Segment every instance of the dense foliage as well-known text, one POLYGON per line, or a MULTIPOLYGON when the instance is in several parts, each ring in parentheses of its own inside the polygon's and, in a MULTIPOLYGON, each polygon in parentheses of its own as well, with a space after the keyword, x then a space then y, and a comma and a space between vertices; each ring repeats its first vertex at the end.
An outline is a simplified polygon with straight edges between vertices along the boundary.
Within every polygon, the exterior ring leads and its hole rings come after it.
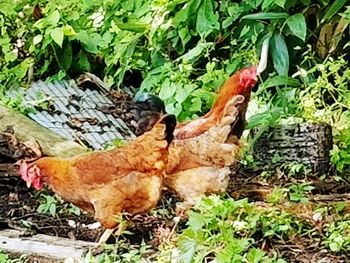
MULTIPOLYGON (((315 121, 327 122, 332 125, 335 142, 331 159, 336 169, 346 180, 350 167, 350 79, 349 58, 350 40, 349 36, 350 8, 345 0, 243 0, 188 0, 167 1, 163 0, 106 0, 100 1, 78 0, 5 0, 1 2, 0 19, 0 92, 4 93, 11 89, 25 89, 31 81, 39 79, 56 80, 74 77, 84 71, 89 71, 101 77, 111 88, 136 87, 141 92, 149 92, 157 94, 165 101, 167 112, 176 114, 179 120, 194 118, 206 112, 210 107, 220 86, 230 74, 240 68, 258 61, 258 56, 263 41, 269 38, 269 59, 268 68, 261 77, 260 85, 253 95, 248 111, 248 128, 258 127, 262 130, 271 125, 292 122, 315 121)), ((275 255, 268 255, 257 247, 259 237, 266 239, 274 238, 283 241, 309 230, 309 225, 278 209, 258 209, 245 200, 234 201, 212 197, 203 200, 190 215, 186 230, 179 235, 176 243, 162 249, 157 262, 177 251, 183 262, 201 262, 205 258, 214 259, 218 262, 284 262, 275 255)), ((347 251, 350 246, 350 241, 341 233, 344 229, 349 233, 350 225, 348 217, 345 221, 328 223, 322 242, 334 252, 347 251)), ((272 203, 278 203, 288 190, 291 202, 305 203, 311 187, 307 183, 291 185, 288 189, 278 189, 269 197, 272 203)), ((140 251, 121 254, 114 250, 112 260, 120 262, 137 262, 146 249, 142 246, 140 251)), ((50 214, 56 214, 56 201, 44 195, 44 201, 38 210, 50 214)), ((2 96, 2 101, 24 113, 27 109, 21 105, 21 98, 9 100, 2 96)), ((86 262, 93 261, 92 255, 88 255, 86 262)))
MULTIPOLYGON (((191 118, 208 110, 213 100, 214 93, 231 73, 243 66, 256 61, 256 52, 265 38, 270 38, 271 67, 270 72, 276 71, 280 76, 286 76, 297 71, 307 42, 319 47, 319 55, 323 58, 330 52, 336 53, 346 27, 348 13, 339 13, 344 7, 345 1, 337 0, 332 6, 326 1, 295 0, 291 1, 251 0, 234 2, 225 0, 218 2, 210 0, 144 1, 140 0, 120 1, 108 0, 99 2, 93 1, 64 0, 58 1, 28 0, 14 1, 4 1, 0 15, 0 24, 3 37, 1 41, 1 66, 0 81, 3 91, 15 85, 24 84, 33 79, 61 79, 68 76, 73 77, 83 71, 91 71, 103 77, 110 87, 120 87, 133 85, 147 91, 158 93, 166 103, 168 111, 177 114, 180 119, 191 118)), ((279 84, 296 86, 300 88, 301 84, 288 78, 279 78, 279 84)), ((270 87, 276 86, 276 82, 270 82, 270 87)))

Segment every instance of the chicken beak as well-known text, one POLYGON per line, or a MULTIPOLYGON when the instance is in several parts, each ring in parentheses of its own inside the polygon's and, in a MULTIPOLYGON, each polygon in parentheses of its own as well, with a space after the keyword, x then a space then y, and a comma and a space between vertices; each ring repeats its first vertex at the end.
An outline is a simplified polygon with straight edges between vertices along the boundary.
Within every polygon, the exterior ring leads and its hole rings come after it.
POLYGON ((32 187, 31 186, 31 182, 29 181, 26 182, 28 188, 32 187))

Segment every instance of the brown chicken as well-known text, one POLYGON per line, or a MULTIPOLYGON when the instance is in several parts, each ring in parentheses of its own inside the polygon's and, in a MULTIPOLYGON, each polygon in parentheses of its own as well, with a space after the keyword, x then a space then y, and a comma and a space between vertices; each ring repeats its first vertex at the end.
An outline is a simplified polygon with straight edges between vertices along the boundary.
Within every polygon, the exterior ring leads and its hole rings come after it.
POLYGON ((216 100, 213 106, 209 112, 200 118, 187 122, 178 124, 174 132, 175 139, 181 139, 192 138, 201 134, 208 130, 211 127, 217 124, 222 117, 224 108, 228 101, 236 95, 241 95, 245 98, 243 103, 238 107, 239 114, 237 119, 232 128, 232 133, 238 137, 240 137, 244 129, 245 115, 248 103, 250 99, 251 90, 257 82, 257 70, 256 66, 252 66, 241 70, 231 76, 224 84, 221 88, 216 100))
POLYGON ((108 229, 114 228, 117 224, 115 216, 124 211, 133 214, 145 212, 156 206, 161 194, 161 190, 163 186, 163 171, 167 162, 168 146, 173 138, 173 132, 177 122, 173 115, 167 115, 160 119, 150 131, 121 147, 106 151, 92 152, 79 155, 72 158, 65 158, 43 157, 29 164, 23 163, 20 167, 21 176, 26 181, 28 186, 32 185, 37 189, 41 189, 44 183, 48 184, 53 191, 68 201, 89 212, 93 213, 102 226, 108 229))
POLYGON ((177 140, 173 140, 169 147, 169 151, 168 164, 166 168, 166 174, 165 185, 179 197, 184 200, 184 207, 193 205, 196 198, 211 193, 220 193, 226 190, 228 183, 228 176, 230 172, 229 166, 235 163, 239 156, 239 152, 242 145, 235 135, 230 135, 232 127, 240 114, 239 109, 244 102, 244 97, 241 95, 236 95, 228 102, 222 112, 220 120, 216 124, 200 135, 192 138, 177 140))
POLYGON ((239 139, 244 129, 245 115, 250 97, 251 91, 257 80, 257 73, 255 66, 242 70, 236 73, 224 84, 219 93, 216 101, 211 110, 204 116, 195 120, 182 124, 178 124, 174 132, 175 138, 169 148, 169 155, 165 182, 166 186, 184 200, 184 207, 193 205, 196 198, 206 194, 224 192, 227 188, 230 170, 229 166, 234 164, 239 156, 239 151, 242 145, 239 139))

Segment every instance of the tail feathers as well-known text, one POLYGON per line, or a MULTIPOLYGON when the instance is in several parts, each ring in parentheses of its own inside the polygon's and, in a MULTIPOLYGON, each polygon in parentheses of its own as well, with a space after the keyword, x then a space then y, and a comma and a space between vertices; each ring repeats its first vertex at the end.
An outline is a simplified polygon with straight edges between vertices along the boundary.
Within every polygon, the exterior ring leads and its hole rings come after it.
POLYGON ((173 141, 174 137, 174 132, 176 125, 176 119, 175 115, 169 114, 164 116, 159 120, 159 122, 157 123, 165 124, 165 137, 164 137, 168 143, 169 144, 173 141))

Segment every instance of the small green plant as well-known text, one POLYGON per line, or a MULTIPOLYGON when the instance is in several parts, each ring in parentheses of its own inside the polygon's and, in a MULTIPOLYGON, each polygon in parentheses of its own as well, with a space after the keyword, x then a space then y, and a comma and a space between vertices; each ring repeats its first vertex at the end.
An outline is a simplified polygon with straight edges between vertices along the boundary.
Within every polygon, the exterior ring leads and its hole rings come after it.
POLYGON ((143 242, 139 245, 131 245, 127 243, 125 239, 119 239, 115 245, 104 245, 104 249, 103 253, 102 253, 97 256, 93 256, 92 252, 90 250, 81 260, 66 259, 63 263, 87 263, 104 262, 108 262, 112 263, 113 262, 134 263, 138 262, 143 263, 150 262, 152 261, 147 260, 147 254, 150 254, 151 250, 150 247, 143 242))
POLYGON ((330 250, 334 252, 338 252, 347 251, 350 249, 350 221, 348 218, 347 220, 329 223, 326 227, 327 231, 326 231, 324 243, 329 246, 330 250))
POLYGON ((266 200, 268 203, 277 204, 284 200, 286 194, 286 190, 278 187, 274 187, 273 191, 266 197, 266 200))
POLYGON ((70 203, 68 203, 64 202, 61 198, 56 195, 53 196, 45 194, 41 194, 40 197, 41 202, 37 209, 37 212, 45 214, 49 214, 54 217, 58 216, 60 214, 73 214, 79 216, 81 213, 80 209, 76 206, 70 203))
POLYGON ((5 253, 1 251, 0 252, 0 262, 4 262, 4 263, 9 261, 9 256, 5 253))
POLYGON ((27 262, 27 255, 24 254, 20 256, 15 258, 11 257, 6 252, 2 252, 0 249, 0 262, 3 263, 23 263, 27 262))
POLYGON ((41 197, 41 203, 38 207, 37 210, 39 213, 48 214, 52 215, 54 218, 57 214, 58 200, 53 196, 49 195, 41 194, 40 199, 41 197))
MULTIPOLYGON (((338 144, 339 145, 334 145, 333 149, 331 151, 331 161, 335 166, 338 172, 343 173, 347 171, 350 167, 350 126, 349 128, 342 131, 337 135, 335 139, 338 144)), ((350 113, 349 115, 349 124, 350 122, 350 113)))
POLYGON ((282 171, 283 169, 287 175, 292 178, 298 178, 305 177, 310 174, 311 174, 311 169, 304 164, 303 163, 289 162, 288 163, 284 163, 281 167, 282 171))
POLYGON ((290 201, 294 202, 303 203, 307 203, 308 201, 307 195, 310 191, 314 189, 314 187, 309 183, 302 183, 298 184, 294 184, 289 187, 289 197, 290 201))

